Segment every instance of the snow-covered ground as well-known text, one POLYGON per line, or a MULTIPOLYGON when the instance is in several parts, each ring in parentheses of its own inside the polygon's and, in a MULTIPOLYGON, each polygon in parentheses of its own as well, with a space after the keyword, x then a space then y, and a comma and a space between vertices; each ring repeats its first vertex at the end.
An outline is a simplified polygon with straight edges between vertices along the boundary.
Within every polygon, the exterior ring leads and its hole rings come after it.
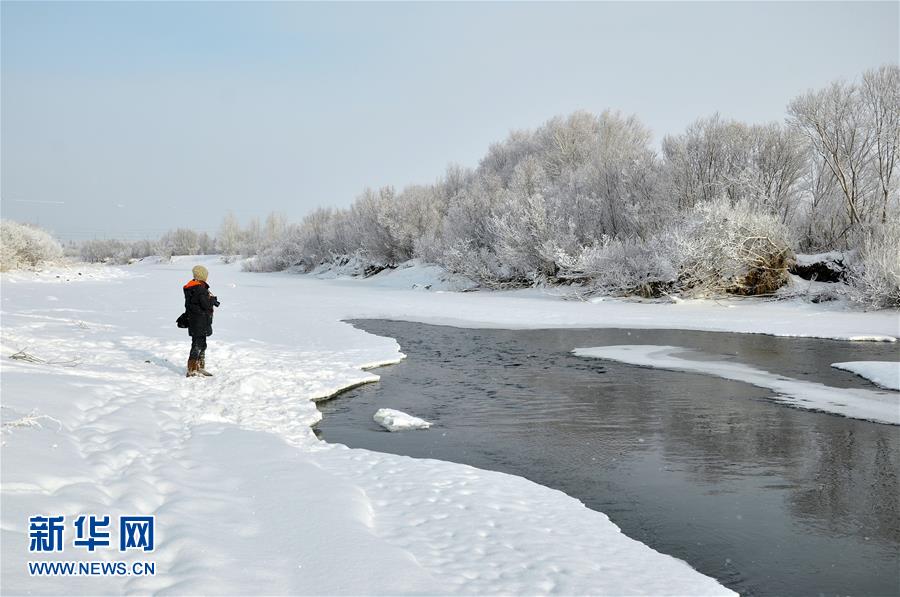
POLYGON ((619 345, 577 349, 573 352, 580 356, 617 361, 634 365, 680 371, 697 372, 743 382, 773 390, 775 394, 775 399, 795 407, 839 414, 849 417, 896 425, 900 425, 900 393, 852 388, 835 388, 818 383, 788 378, 743 364, 724 361, 682 359, 679 354, 687 352, 684 348, 669 346, 637 345, 619 345))
POLYGON ((212 288, 221 301, 206 362, 215 378, 183 378, 189 340, 173 323, 182 310, 181 287, 196 259, 138 265, 79 272, 2 275, 2 592, 86 594, 131 592, 308 594, 415 593, 722 594, 729 591, 683 563, 622 535, 606 516, 561 493, 512 476, 439 461, 413 459, 327 444, 316 439, 310 428, 321 416, 312 402, 352 385, 379 379, 364 368, 404 358, 395 340, 373 336, 340 321, 348 318, 379 317, 480 327, 657 327, 845 338, 858 337, 893 339, 898 335, 898 314, 845 312, 834 305, 688 301, 680 304, 592 303, 562 301, 539 291, 472 293, 410 290, 411 272, 387 272, 370 280, 322 280, 290 274, 250 274, 206 257, 212 288), (71 545, 74 518, 80 515, 156 515, 157 548, 151 555, 100 549, 93 554, 71 545), (80 560, 126 561, 143 559, 158 563, 155 577, 29 577, 25 561, 80 560), (53 555, 28 554, 28 516, 66 515, 66 552, 53 555), (36 363, 6 358, 22 350, 45 361, 36 363))
POLYGON ((831 366, 843 370, 849 371, 869 380, 881 387, 892 390, 900 391, 900 362, 870 361, 854 361, 850 362, 833 363, 831 366))

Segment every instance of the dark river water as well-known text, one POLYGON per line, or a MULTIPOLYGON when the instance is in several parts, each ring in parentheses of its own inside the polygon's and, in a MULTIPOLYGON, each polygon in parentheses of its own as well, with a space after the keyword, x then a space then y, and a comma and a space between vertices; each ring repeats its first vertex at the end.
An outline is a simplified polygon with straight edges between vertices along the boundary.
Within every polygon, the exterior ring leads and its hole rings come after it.
POLYGON ((325 417, 316 430, 327 441, 384 452, 452 461, 521 476, 565 492, 609 516, 628 536, 690 563, 695 568, 745 595, 900 595, 900 429, 895 427, 791 408, 773 401, 769 390, 700 374, 650 369, 571 355, 572 348, 620 344, 653 344, 683 346, 731 360, 795 378, 813 380, 837 387, 876 387, 857 376, 831 368, 829 363, 856 360, 898 360, 897 345, 666 330, 477 330, 399 322, 366 320, 351 323, 373 334, 395 338, 408 358, 400 364, 378 369, 382 381, 354 389, 320 405, 325 417), (373 422, 372 415, 380 407, 396 408, 435 423, 429 430, 388 433, 373 422))

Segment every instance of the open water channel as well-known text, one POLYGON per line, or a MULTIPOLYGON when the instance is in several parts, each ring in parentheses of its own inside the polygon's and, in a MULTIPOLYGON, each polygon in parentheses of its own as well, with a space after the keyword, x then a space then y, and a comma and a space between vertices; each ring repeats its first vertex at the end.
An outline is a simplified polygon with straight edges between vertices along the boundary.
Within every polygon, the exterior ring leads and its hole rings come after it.
POLYGON ((351 322, 369 333, 396 338, 407 357, 402 363, 377 370, 382 381, 354 389, 320 405, 325 417, 316 431, 328 441, 385 452, 452 461, 517 475, 560 490, 607 514, 628 536, 681 559, 744 595, 900 595, 900 428, 788 407, 773 400, 769 390, 701 374, 660 370, 573 356, 573 348, 623 344, 678 345, 697 350, 694 357, 732 360, 789 377, 840 387, 876 387, 860 377, 829 367, 832 362, 859 360, 898 360, 897 345, 672 330, 572 329, 514 330, 468 329, 393 321, 369 320, 351 322), (435 423, 431 429, 388 434, 371 419, 380 407, 396 408, 435 423))

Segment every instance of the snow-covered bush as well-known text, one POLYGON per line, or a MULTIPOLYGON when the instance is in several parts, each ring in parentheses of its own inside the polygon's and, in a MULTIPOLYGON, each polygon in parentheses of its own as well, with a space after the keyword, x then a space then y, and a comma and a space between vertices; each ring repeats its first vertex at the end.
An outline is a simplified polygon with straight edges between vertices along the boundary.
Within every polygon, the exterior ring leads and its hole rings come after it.
POLYGON ((277 239, 269 243, 254 256, 243 263, 242 267, 243 271, 264 272, 282 271, 287 268, 303 264, 304 248, 307 238, 304 230, 300 226, 290 225, 280 232, 277 239))
POLYGON ((858 249, 857 260, 850 273, 850 279, 853 289, 852 295, 856 301, 873 308, 900 308, 900 222, 894 221, 883 225, 875 226, 863 233, 857 245, 858 249))
POLYGON ((771 214, 754 208, 746 200, 733 204, 725 199, 699 203, 676 235, 677 258, 679 262, 679 285, 684 289, 703 294, 729 293, 744 295, 756 295, 772 293, 789 281, 788 270, 794 258, 789 242, 788 229, 771 214))
POLYGON ((677 278, 677 263, 675 257, 675 239, 673 234, 665 233, 645 241, 636 238, 621 240, 605 236, 596 244, 586 247, 575 257, 559 256, 562 267, 560 278, 586 281, 593 290, 606 294, 623 295, 639 295, 647 298, 659 296, 674 286, 677 278))
MULTIPOLYGON (((502 191, 502 184, 498 176, 478 176, 470 184, 453 195, 449 202, 446 214, 443 220, 439 236, 433 239, 428 251, 436 256, 438 263, 452 272, 461 273, 483 282, 493 280, 495 275, 499 275, 498 264, 493 248, 497 243, 494 229, 490 224, 502 191), (474 275, 479 271, 486 276, 474 275)), ((423 253, 422 257, 427 259, 427 254, 423 253)))
POLYGON ((52 236, 42 229, 8 220, 1 220, 0 225, 0 271, 6 271, 18 269, 25 267, 35 267, 41 264, 58 260, 63 256, 63 250, 61 246, 52 236))
POLYGON ((495 249, 500 261, 510 269, 514 277, 523 280, 533 280, 541 277, 554 276, 558 268, 555 262, 556 240, 560 226, 557 211, 547 197, 549 182, 543 167, 535 157, 529 156, 521 161, 514 170, 508 189, 502 193, 503 198, 490 220, 491 229, 496 239, 495 249))
POLYGON ((521 281, 515 281, 508 267, 504 266, 493 252, 485 247, 480 247, 472 243, 467 243, 460 241, 445 250, 442 256, 442 265, 450 272, 460 274, 471 279, 488 288, 502 288, 521 284, 521 281))

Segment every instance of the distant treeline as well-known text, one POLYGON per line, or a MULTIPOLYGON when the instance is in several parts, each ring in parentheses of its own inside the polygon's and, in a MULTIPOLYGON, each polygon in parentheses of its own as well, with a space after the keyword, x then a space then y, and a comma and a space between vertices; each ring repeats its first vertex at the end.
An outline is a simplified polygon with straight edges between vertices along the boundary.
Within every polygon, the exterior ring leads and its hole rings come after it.
POLYGON ((784 283, 794 251, 810 252, 838 249, 854 251, 858 262, 855 281, 864 301, 874 305, 900 305, 900 227, 897 166, 900 131, 900 69, 894 64, 865 72, 857 82, 836 81, 824 89, 811 91, 789 102, 785 123, 748 124, 713 116, 698 120, 681 134, 663 138, 661 155, 652 148, 650 131, 635 117, 607 111, 599 115, 582 112, 551 119, 536 130, 514 132, 504 141, 492 145, 475 170, 451 166, 435 184, 365 190, 348 209, 318 209, 298 224, 286 226, 279 238, 260 247, 249 268, 266 272, 294 267, 306 270, 352 257, 385 267, 417 257, 471 277, 487 287, 520 286, 543 282, 579 281, 598 292, 653 295, 663 292, 766 294, 784 283))
POLYGON ((229 213, 215 238, 190 230, 176 229, 157 241, 87 241, 76 248, 84 260, 122 262, 150 255, 211 254, 251 257, 244 266, 252 271, 309 270, 354 260, 370 271, 418 258, 468 276, 488 288, 513 287, 545 283, 577 283, 585 292, 650 296, 671 293, 760 295, 771 293, 785 283, 795 252, 845 251, 852 266, 847 274, 858 299, 870 306, 900 306, 900 198, 897 169, 900 143, 900 68, 895 64, 867 71, 855 82, 839 81, 791 100, 784 123, 749 124, 713 116, 697 120, 682 133, 663 138, 660 153, 653 148, 650 131, 635 117, 607 111, 599 115, 583 112, 553 118, 535 130, 515 131, 505 140, 492 145, 475 170, 452 165, 434 184, 366 189, 348 209, 319 208, 294 225, 277 213, 243 226, 229 213))

